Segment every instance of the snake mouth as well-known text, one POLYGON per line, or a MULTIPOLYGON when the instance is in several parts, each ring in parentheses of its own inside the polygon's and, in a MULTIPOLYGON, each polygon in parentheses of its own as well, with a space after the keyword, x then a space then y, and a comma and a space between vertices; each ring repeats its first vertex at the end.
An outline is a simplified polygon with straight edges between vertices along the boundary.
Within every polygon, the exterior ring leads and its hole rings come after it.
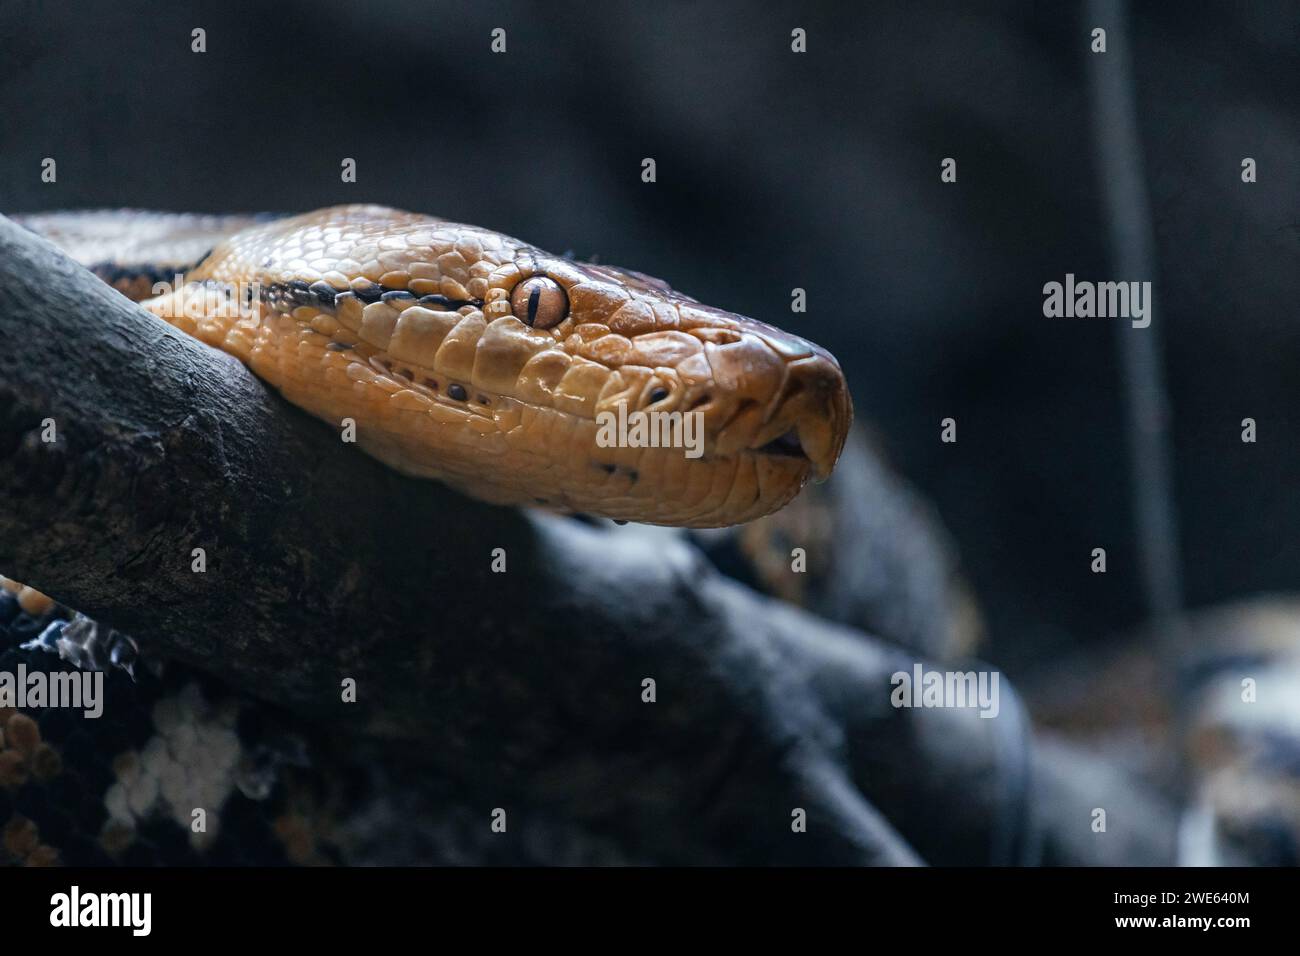
POLYGON ((842 440, 835 432, 835 428, 822 421, 803 419, 791 424, 775 438, 751 447, 750 452, 786 466, 796 466, 817 481, 825 480, 833 469, 842 440))
POLYGON ((783 457, 791 457, 809 460, 809 456, 805 453, 796 428, 791 428, 779 437, 756 449, 757 453, 783 457))

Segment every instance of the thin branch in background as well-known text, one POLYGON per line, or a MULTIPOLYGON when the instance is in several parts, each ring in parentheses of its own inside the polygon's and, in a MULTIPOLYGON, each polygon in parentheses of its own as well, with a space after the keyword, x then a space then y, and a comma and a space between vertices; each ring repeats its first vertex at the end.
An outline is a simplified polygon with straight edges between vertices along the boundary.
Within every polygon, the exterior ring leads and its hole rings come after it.
MULTIPOLYGON (((1147 303, 1153 320, 1146 328, 1135 328, 1125 322, 1117 322, 1118 348, 1128 409, 1128 438, 1145 599, 1156 632, 1170 693, 1178 659, 1182 593, 1178 534, 1171 471, 1172 454, 1168 427, 1169 411, 1163 378, 1158 297, 1153 294, 1147 303)), ((1088 54, 1092 124, 1109 234, 1110 261, 1119 281, 1150 280, 1153 292, 1157 288, 1155 248, 1138 121, 1127 5, 1123 0, 1090 0, 1085 7, 1089 30, 1097 26, 1107 30, 1107 52, 1088 54)))

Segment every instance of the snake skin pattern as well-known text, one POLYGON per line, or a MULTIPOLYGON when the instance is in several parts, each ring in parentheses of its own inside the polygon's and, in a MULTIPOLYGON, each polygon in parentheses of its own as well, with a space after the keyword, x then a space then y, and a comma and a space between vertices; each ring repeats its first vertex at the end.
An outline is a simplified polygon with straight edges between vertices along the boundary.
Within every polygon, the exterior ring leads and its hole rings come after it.
POLYGON ((355 441, 371 454, 405 474, 439 479, 476 498, 655 524, 713 528, 745 522, 782 508, 811 477, 828 477, 842 449, 853 415, 845 380, 834 358, 813 344, 762 323, 703 305, 646 275, 606 266, 573 262, 490 230, 374 206, 343 206, 278 220, 137 213, 58 213, 19 219, 137 299, 184 271, 184 284, 145 301, 146 308, 188 333, 237 357, 289 400, 337 427, 355 422, 355 441), (599 414, 623 412, 698 413, 703 454, 693 459, 680 447, 640 447, 599 441, 599 414), (521 314, 515 289, 532 278, 544 276, 562 306, 550 328, 532 324, 537 299, 521 314))

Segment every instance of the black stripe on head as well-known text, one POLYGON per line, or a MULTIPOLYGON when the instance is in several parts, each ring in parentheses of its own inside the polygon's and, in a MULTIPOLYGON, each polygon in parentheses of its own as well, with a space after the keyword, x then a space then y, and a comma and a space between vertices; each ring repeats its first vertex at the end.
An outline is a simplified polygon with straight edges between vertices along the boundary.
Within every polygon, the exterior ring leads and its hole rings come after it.
POLYGON ((345 290, 337 290, 324 281, 319 281, 309 284, 302 280, 292 280, 285 283, 274 283, 262 287, 262 298, 274 307, 283 305, 290 308, 301 305, 312 306, 325 311, 333 311, 345 297, 354 297, 366 304, 381 301, 413 300, 418 304, 426 307, 453 311, 465 306, 483 307, 482 299, 455 299, 439 294, 417 296, 407 290, 388 288, 376 283, 370 283, 345 290))
POLYGON ((177 274, 184 275, 196 268, 204 259, 195 262, 161 263, 155 262, 122 264, 110 261, 95 263, 87 268, 107 284, 114 285, 121 282, 135 282, 144 279, 151 285, 161 282, 173 282, 177 274))

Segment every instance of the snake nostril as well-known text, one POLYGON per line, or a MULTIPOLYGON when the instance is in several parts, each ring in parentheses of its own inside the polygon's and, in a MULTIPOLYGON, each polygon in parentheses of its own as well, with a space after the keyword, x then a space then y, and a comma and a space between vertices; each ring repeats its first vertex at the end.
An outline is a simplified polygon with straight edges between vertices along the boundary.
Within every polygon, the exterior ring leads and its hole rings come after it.
POLYGON ((711 400, 711 396, 709 393, 705 393, 694 400, 686 411, 696 411, 711 400))

